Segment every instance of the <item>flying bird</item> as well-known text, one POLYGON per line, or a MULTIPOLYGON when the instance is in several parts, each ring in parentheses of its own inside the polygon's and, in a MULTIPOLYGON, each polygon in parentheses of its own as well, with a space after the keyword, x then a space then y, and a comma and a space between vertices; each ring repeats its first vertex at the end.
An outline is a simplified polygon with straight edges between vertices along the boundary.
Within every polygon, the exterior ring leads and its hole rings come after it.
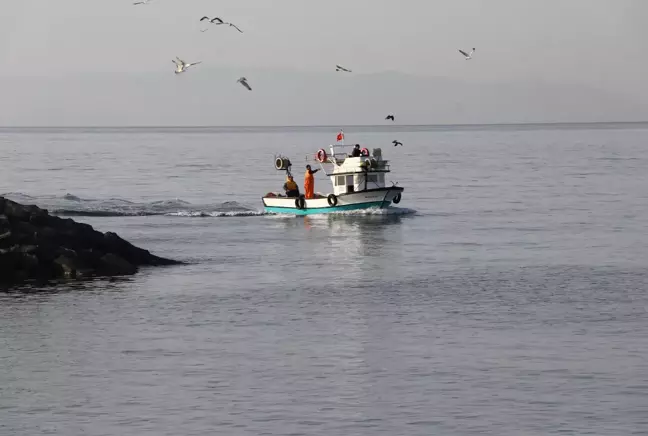
POLYGON ((345 68, 339 65, 336 65, 336 71, 351 72, 352 72, 352 70, 345 68))
POLYGON ((390 114, 384 119, 387 120, 395 121, 394 115, 393 114, 390 114))
POLYGON ((138 1, 133 3, 133 5, 141 5, 139 4, 145 5, 149 4, 152 0, 141 0, 143 1, 138 1))
POLYGON ((238 84, 239 83, 250 91, 252 90, 252 89, 248 83, 247 84, 247 79, 244 77, 242 77, 237 80, 238 84))
POLYGON ((392 141, 392 142, 395 147, 399 145, 401 146, 404 145, 400 142, 396 140, 392 141))
POLYGON ((222 24, 227 24, 231 27, 233 27, 241 33, 243 33, 243 31, 238 27, 232 23, 224 23, 222 24))
POLYGON ((217 17, 211 19, 207 16, 203 16, 199 21, 201 22, 206 20, 213 24, 222 24, 224 23, 223 20, 217 17))
MULTIPOLYGON (((241 33, 243 33, 243 31, 237 26, 232 23, 228 22, 226 22, 220 18, 219 17, 215 17, 211 19, 207 16, 203 16, 200 20, 201 22, 207 20, 212 24, 217 25, 227 25, 231 27, 233 27, 241 33)), ((207 29, 201 31, 205 32, 207 29)))
POLYGON ((180 59, 180 58, 176 57, 176 60, 172 60, 172 61, 176 66, 175 74, 179 74, 184 72, 190 67, 201 63, 202 61, 195 62, 191 63, 187 63, 180 59))
POLYGON ((464 51, 459 49, 458 51, 465 57, 465 60, 469 60, 472 59, 472 56, 475 51, 475 48, 472 48, 472 50, 469 55, 464 51))

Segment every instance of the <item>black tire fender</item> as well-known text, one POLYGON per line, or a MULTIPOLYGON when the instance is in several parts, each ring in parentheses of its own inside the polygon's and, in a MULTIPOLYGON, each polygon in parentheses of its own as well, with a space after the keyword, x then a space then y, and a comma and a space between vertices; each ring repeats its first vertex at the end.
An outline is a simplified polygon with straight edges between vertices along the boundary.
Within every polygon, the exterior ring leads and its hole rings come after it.
POLYGON ((329 195, 327 198, 328 205, 333 207, 337 205, 338 201, 337 197, 333 194, 329 194, 329 195))
POLYGON ((394 198, 393 200, 392 200, 394 204, 396 204, 400 203, 401 199, 401 193, 398 193, 394 198))
POLYGON ((304 209, 305 207, 305 199, 303 195, 300 195, 299 197, 295 199, 295 206, 299 209, 304 209))

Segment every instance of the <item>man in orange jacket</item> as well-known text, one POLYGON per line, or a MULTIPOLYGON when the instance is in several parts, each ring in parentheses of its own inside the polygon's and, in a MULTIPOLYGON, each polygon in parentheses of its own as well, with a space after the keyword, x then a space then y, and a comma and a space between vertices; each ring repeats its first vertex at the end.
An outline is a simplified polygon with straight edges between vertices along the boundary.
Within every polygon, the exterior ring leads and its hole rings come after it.
POLYGON ((304 183, 305 199, 310 199, 314 198, 314 175, 319 169, 312 170, 310 165, 307 165, 305 174, 304 183))

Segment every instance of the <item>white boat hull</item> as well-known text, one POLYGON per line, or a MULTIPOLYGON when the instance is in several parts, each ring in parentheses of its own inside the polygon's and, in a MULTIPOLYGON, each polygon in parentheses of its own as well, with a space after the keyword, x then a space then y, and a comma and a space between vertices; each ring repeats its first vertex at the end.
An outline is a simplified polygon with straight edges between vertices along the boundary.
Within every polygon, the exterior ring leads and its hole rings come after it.
POLYGON ((291 198, 283 196, 266 196, 262 198, 266 212, 285 214, 307 215, 366 209, 371 208, 385 208, 390 206, 393 202, 398 203, 404 189, 400 187, 385 188, 373 189, 340 195, 336 197, 337 201, 331 200, 326 196, 322 196, 318 198, 308 199, 291 198), (303 202, 303 207, 299 207, 302 200, 303 202))

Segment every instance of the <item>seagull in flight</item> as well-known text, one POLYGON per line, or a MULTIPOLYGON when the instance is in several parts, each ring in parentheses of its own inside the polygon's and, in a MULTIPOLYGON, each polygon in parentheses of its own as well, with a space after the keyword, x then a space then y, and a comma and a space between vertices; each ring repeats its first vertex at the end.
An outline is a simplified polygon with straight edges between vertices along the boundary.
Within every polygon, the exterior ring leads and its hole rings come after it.
POLYGON ((247 79, 244 77, 242 77, 237 80, 237 83, 239 83, 250 91, 252 90, 252 89, 248 83, 247 84, 247 79))
POLYGON ((219 24, 225 24, 223 20, 217 17, 211 19, 207 16, 204 16, 198 21, 202 22, 206 20, 210 22, 209 23, 218 25, 219 24))
POLYGON ((458 51, 465 57, 465 60, 469 60, 472 59, 472 56, 475 51, 475 48, 472 48, 472 51, 468 54, 464 51, 459 49, 458 51))
POLYGON ((401 146, 404 145, 400 142, 396 140, 392 141, 392 142, 395 147, 399 145, 401 146))
MULTIPOLYGON (((198 21, 202 22, 206 20, 210 23, 215 24, 221 24, 222 22, 223 21, 218 18, 211 19, 207 16, 204 16, 198 21), (220 23, 214 23, 215 19, 216 20, 220 21, 220 23)), ((210 29, 208 28, 204 28, 206 29, 201 29, 201 32, 205 32, 210 29)))
POLYGON ((232 23, 224 23, 222 24, 227 24, 231 27, 233 27, 241 33, 243 33, 243 31, 237 26, 232 23))
MULTIPOLYGON (((226 22, 220 18, 219 17, 215 17, 211 19, 207 16, 203 16, 200 20, 201 22, 206 20, 210 23, 216 25, 227 25, 231 27, 233 27, 241 33, 243 33, 243 31, 237 26, 232 23, 228 22, 226 22)), ((201 31, 205 32, 207 29, 201 31)))
POLYGON ((395 118, 393 114, 390 114, 384 119, 387 120, 395 121, 395 118))
POLYGON ((184 72, 190 67, 201 63, 202 61, 195 62, 191 63, 187 63, 180 59, 180 58, 176 57, 176 60, 172 60, 172 61, 176 66, 175 74, 179 74, 184 72))
POLYGON ((133 3, 133 5, 145 5, 149 4, 152 0, 141 0, 143 1, 138 1, 133 3))
POLYGON ((351 72, 352 72, 352 70, 345 68, 340 65, 336 65, 336 71, 351 72))

